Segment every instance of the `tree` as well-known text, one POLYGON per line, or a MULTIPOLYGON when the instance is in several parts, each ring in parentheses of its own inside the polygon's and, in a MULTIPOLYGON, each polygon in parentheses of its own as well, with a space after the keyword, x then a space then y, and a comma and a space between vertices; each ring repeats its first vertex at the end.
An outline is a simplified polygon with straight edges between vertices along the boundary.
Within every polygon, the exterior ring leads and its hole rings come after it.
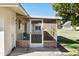
POLYGON ((79 4, 71 3, 55 3, 54 2, 53 7, 56 11, 57 12, 56 16, 61 16, 63 19, 62 20, 64 24, 65 22, 70 20, 71 22, 72 20, 72 25, 75 26, 79 26, 79 4))

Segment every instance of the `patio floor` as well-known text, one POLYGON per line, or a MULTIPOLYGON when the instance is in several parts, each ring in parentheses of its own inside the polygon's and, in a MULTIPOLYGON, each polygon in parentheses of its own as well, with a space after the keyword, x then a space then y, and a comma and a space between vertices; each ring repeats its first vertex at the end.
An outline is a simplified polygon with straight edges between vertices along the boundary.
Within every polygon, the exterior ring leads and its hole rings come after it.
POLYGON ((38 47, 36 48, 16 48, 11 52, 9 56, 62 56, 63 55, 61 51, 60 52, 58 48, 46 48, 38 47))

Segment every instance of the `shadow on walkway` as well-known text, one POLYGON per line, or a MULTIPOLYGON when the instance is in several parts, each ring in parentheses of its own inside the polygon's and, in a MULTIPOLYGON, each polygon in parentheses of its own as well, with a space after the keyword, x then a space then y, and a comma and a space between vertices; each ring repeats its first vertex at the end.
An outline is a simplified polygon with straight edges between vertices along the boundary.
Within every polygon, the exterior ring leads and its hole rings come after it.
POLYGON ((58 49, 62 52, 70 52, 68 50, 63 47, 60 43, 57 43, 57 45, 58 49))
POLYGON ((26 49, 28 48, 17 48, 17 47, 7 56, 17 56, 24 55, 28 56, 26 55, 34 56, 32 55, 39 56, 39 55, 43 56, 41 55, 46 56, 46 55, 49 56, 54 56, 58 55, 59 56, 63 54, 58 50, 60 49, 56 48, 41 48, 43 47, 30 48, 26 49))

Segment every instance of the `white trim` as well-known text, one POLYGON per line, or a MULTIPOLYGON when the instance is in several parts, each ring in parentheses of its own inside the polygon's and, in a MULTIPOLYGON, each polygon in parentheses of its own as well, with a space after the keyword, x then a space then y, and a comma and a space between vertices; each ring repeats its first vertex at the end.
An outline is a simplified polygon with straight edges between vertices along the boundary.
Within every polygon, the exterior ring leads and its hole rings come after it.
POLYGON ((30 20, 37 21, 41 21, 41 19, 32 19, 30 20))
POLYGON ((43 35, 44 35, 43 30, 43 18, 42 21, 42 27, 41 25, 42 35, 42 46, 44 46, 44 39, 43 41, 44 36, 43 35))
MULTIPOLYGON (((31 42, 32 38, 31 39, 32 32, 31 28, 32 30, 32 22, 31 24, 32 20, 31 18, 30 23, 30 47, 43 47, 43 19, 41 20, 42 26, 41 25, 42 32, 41 30, 42 38, 42 43, 33 43, 31 42)), ((36 20, 35 19, 35 21, 36 21, 36 20)))
POLYGON ((31 16, 29 17, 36 18, 42 18, 53 19, 62 19, 62 17, 56 16, 51 17, 53 16, 31 16))
POLYGON ((56 28, 55 37, 56 42, 57 40, 57 18, 56 20, 56 28))
POLYGON ((1 5, 0 3, 0 7, 18 7, 19 3, 2 3, 1 5))
POLYGON ((30 22, 30 47, 31 45, 31 35, 32 29, 31 31, 32 28, 31 23, 31 19, 30 22))

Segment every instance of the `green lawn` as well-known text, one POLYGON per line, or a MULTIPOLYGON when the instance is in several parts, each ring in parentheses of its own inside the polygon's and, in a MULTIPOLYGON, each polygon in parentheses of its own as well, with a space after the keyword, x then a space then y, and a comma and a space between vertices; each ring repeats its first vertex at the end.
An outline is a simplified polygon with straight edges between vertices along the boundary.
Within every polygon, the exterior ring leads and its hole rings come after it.
POLYGON ((66 30, 62 29, 60 30, 58 30, 58 42, 62 43, 60 44, 64 46, 63 47, 67 49, 69 52, 70 50, 70 52, 63 54, 66 55, 74 55, 74 56, 78 55, 79 57, 79 31, 66 30))

